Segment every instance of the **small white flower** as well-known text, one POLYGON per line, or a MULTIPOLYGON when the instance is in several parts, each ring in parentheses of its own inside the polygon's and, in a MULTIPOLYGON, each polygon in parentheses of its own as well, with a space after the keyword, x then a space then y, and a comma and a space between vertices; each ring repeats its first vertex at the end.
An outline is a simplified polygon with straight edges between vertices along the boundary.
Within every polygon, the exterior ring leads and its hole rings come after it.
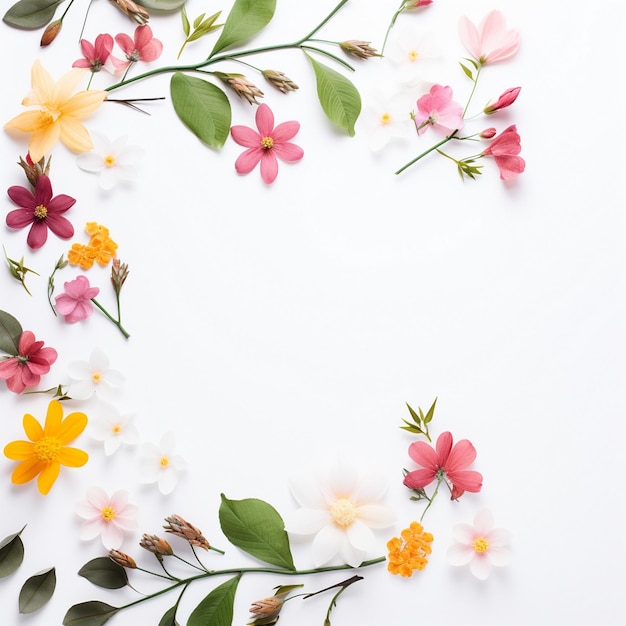
POLYGON ((90 429, 92 437, 96 440, 103 442, 105 455, 109 456, 113 454, 120 448, 122 444, 131 445, 135 445, 138 441, 138 431, 134 423, 134 415, 124 415, 115 407, 106 403, 102 403, 100 407, 98 415, 90 420, 90 429))
POLYGON ((82 400, 89 399, 94 393, 102 399, 110 398, 114 393, 116 389, 122 386, 125 380, 123 375, 118 371, 109 368, 109 360, 106 354, 99 348, 94 348, 88 361, 75 361, 68 366, 68 374, 72 380, 69 385, 67 395, 73 399, 82 400))
POLYGON ((87 500, 78 504, 76 508, 76 513, 83 521, 80 533, 81 540, 91 540, 99 536, 105 548, 110 549, 116 549, 120 547, 123 541, 125 532, 137 529, 136 517, 138 512, 137 506, 128 503, 128 492, 121 490, 114 493, 109 497, 105 491, 98 487, 90 487, 87 491, 87 500))
POLYGON ((369 467, 361 474, 356 467, 344 458, 338 457, 325 471, 315 475, 304 474, 293 478, 290 482, 291 491, 301 507, 292 514, 286 524, 287 531, 293 535, 313 536, 312 551, 313 561, 316 567, 324 566, 338 555, 350 566, 357 567, 365 560, 376 544, 375 536, 371 529, 385 528, 393 524, 396 518, 392 509, 380 502, 386 490, 387 482, 383 474, 369 467))
POLYGON ((411 130, 414 125, 410 117, 411 104, 407 94, 389 92, 390 90, 374 89, 364 99, 363 113, 362 118, 365 131, 368 137, 370 147, 373 151, 377 151, 385 147, 391 140, 406 140, 411 134, 411 130))
POLYGON ((136 170, 136 164, 143 155, 143 151, 139 146, 127 145, 127 137, 123 136, 111 141, 93 130, 91 136, 94 147, 91 151, 82 153, 77 156, 77 163, 80 168, 86 171, 99 174, 99 185, 107 191, 123 181, 133 180, 136 170))
POLYGON ((487 509, 483 509, 474 516, 474 525, 466 524, 458 524, 454 526, 453 532, 456 542, 448 550, 447 554, 448 562, 454 566, 463 566, 469 564, 471 573, 478 579, 483 580, 487 579, 492 570, 493 566, 499 567, 507 565, 510 559, 510 551, 508 546, 511 538, 509 531, 501 528, 494 528, 493 514, 487 509))
POLYGON ((142 483, 157 483, 160 492, 165 495, 171 493, 178 484, 179 474, 186 469, 187 465, 185 460, 180 456, 174 454, 176 445, 174 433, 168 432, 162 436, 158 445, 147 443, 143 444, 142 453, 142 467, 140 479, 142 483))
POLYGON ((396 79, 401 83, 414 85, 423 82, 435 82, 438 78, 439 62, 440 54, 429 37, 417 35, 412 28, 398 29, 397 35, 389 42, 388 49, 385 55, 396 67, 396 79))

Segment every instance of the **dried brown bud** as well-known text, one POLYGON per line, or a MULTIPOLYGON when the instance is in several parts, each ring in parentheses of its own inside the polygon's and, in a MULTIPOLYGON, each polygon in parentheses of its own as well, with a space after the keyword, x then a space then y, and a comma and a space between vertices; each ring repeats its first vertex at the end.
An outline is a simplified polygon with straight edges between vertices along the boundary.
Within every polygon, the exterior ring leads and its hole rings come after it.
POLYGON ((148 22, 150 17, 148 13, 144 8, 139 6, 131 0, 110 0, 119 9, 139 24, 142 25, 148 22))
POLYGON ((58 19, 48 25, 45 30, 40 41, 40 46, 45 47, 52 43, 59 33, 62 27, 62 20, 58 19))
POLYGON ((28 155, 25 161, 21 156, 18 163, 23 169, 30 184, 35 188, 38 178, 43 174, 49 177, 51 158, 51 154, 46 164, 44 156, 38 163, 34 164, 28 155))
POLYGON ((259 89, 244 76, 240 74, 233 74, 229 73, 215 72, 215 75, 221 80, 232 88, 238 96, 247 100, 251 104, 260 104, 255 98, 264 96, 263 92, 259 89))
POLYGON ((154 535, 143 534, 142 538, 139 543, 141 547, 156 555, 160 559, 164 556, 170 556, 174 554, 173 549, 167 541, 154 535))
POLYGON ((356 40, 343 41, 339 44, 342 50, 348 54, 364 59, 376 56, 381 56, 375 49, 370 46, 370 42, 356 40))
POLYGON ((193 545, 208 551, 210 548, 210 544, 199 529, 189 523, 181 517, 175 514, 164 519, 168 524, 162 527, 166 530, 165 531, 173 534, 186 540, 193 545))
POLYGON ((269 69, 262 71, 264 78, 283 93, 296 90, 300 87, 296 84, 283 73, 279 71, 269 69))
POLYGON ((126 263, 121 263, 119 258, 114 258, 112 261, 111 281, 116 294, 119 295, 123 285, 127 278, 129 273, 128 266, 126 263))
POLYGON ((136 563, 134 559, 128 555, 120 551, 112 548, 109 552, 109 558, 116 563, 121 566, 126 568, 133 569, 137 567, 136 563))
POLYGON ((250 610, 251 616, 249 617, 255 617, 253 621, 248 623, 248 626, 270 626, 277 623, 279 615, 285 600, 284 596, 273 596, 252 603, 250 610))

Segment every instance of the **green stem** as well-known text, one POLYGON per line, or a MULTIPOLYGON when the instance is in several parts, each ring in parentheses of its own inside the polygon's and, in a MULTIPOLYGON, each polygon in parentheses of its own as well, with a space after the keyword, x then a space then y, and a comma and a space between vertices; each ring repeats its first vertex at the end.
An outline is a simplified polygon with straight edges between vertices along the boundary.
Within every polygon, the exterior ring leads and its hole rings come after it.
POLYGON ((403 0, 401 4, 399 9, 396 11, 391 20, 384 37, 383 43, 380 54, 382 58, 387 41, 392 28, 394 26, 398 16, 404 11, 405 7, 405 0, 403 0))
POLYGON ((420 523, 421 523, 427 511, 430 507, 433 501, 437 495, 440 486, 444 478, 442 471, 439 471, 438 481, 435 489, 432 495, 429 500, 428 504, 425 508, 420 518, 420 523))
POLYGON ((419 155, 395 172, 396 176, 401 173, 408 168, 427 155, 454 138, 459 130, 455 130, 452 134, 448 136, 419 155))
POLYGON ((94 298, 90 299, 93 303, 110 321, 116 325, 125 338, 129 338, 130 334, 125 330, 121 323, 120 316, 120 312, 119 293, 116 297, 117 301, 118 315, 118 319, 116 319, 94 298))
POLYGON ((473 86, 469 96, 465 107, 462 116, 464 120, 471 101, 475 92, 478 80, 482 66, 482 64, 479 64, 477 70, 476 75, 473 79, 473 86))
POLYGON ((329 14, 305 37, 301 41, 301 43, 312 38, 331 18, 350 0, 341 0, 329 14))

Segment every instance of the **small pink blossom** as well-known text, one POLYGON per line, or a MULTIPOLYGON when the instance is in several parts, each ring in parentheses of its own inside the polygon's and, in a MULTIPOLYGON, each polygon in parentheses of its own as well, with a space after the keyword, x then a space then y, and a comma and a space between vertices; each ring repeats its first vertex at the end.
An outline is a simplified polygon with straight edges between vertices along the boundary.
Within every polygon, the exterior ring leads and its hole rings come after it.
POLYGON ((133 40, 129 35, 122 33, 116 35, 115 40, 125 54, 129 64, 139 61, 151 62, 159 58, 163 49, 163 45, 161 41, 153 37, 152 31, 149 25, 146 24, 136 27, 133 40))
POLYGON ((104 69, 108 71, 111 67, 120 70, 127 64, 115 57, 111 54, 113 49, 114 43, 113 37, 109 34, 101 34, 97 36, 94 45, 83 38, 80 43, 83 58, 76 60, 71 67, 84 68, 88 68, 93 74, 104 69))
POLYGON ((520 45, 520 33, 516 30, 507 29, 505 18, 499 10, 493 10, 483 19, 478 29, 465 15, 460 19, 459 32, 462 43, 471 55, 482 65, 506 61, 515 55, 520 45))
POLYGON ((414 9, 428 6, 432 4, 434 0, 408 0, 408 1, 405 6, 408 9, 414 9))
POLYGON ((47 239, 48 229, 58 236, 64 239, 71 238, 74 234, 74 229, 72 225, 62 214, 69 210, 77 201, 64 193, 54 197, 50 180, 47 175, 43 174, 37 178, 34 192, 21 186, 13 186, 8 189, 8 194, 11 199, 19 208, 9 212, 6 217, 6 223, 10 228, 19 229, 31 225, 27 239, 27 244, 33 249, 37 249, 43 246, 47 239))
POLYGON ((444 432, 438 437, 435 450, 428 443, 421 441, 413 442, 409 447, 409 455, 413 461, 423 468, 407 473, 404 479, 404 485, 411 489, 422 489, 435 480, 440 480, 445 476, 451 484, 452 498, 457 500, 465 491, 474 492, 480 492, 482 485, 482 476, 479 472, 465 469, 472 464, 476 457, 476 450, 469 440, 460 440, 453 446, 453 439, 450 432, 444 432))
POLYGON ((521 90, 521 87, 517 87, 508 89, 500 96, 496 102, 484 108, 483 112, 488 115, 492 114, 501 109, 505 108, 509 106, 515 102, 521 90))
POLYGON ((500 172, 500 178, 503 180, 512 180, 525 170, 525 162, 523 158, 518 156, 521 151, 521 141, 515 125, 511 125, 504 130, 500 135, 496 136, 486 149, 481 154, 484 156, 493 156, 500 172))
POLYGON ((284 122, 274 127, 274 116, 268 105, 260 104, 255 116, 258 132, 247 126, 232 126, 231 135, 236 143, 247 148, 236 160, 235 167, 238 173, 246 174, 252 171, 260 161, 261 177, 267 185, 273 183, 278 173, 278 164, 277 157, 288 162, 294 162, 303 158, 303 149, 289 141, 296 135, 301 125, 296 121, 290 121, 284 122))
POLYGON ((492 127, 489 127, 480 132, 479 135, 482 138, 486 139, 490 139, 494 137, 497 133, 496 129, 492 127))
POLYGON ((462 128, 464 124, 463 117, 463 107, 458 103, 452 100, 453 90, 448 86, 442 86, 437 84, 432 86, 428 94, 424 95, 417 100, 417 105, 418 111, 414 116, 414 120, 418 134, 423 134, 431 126, 449 133, 462 128))
POLYGON ((100 291, 98 287, 91 287, 88 278, 83 275, 79 275, 76 279, 64 283, 65 293, 55 297, 56 308, 57 312, 65 317, 65 321, 69 323, 73 323, 81 321, 90 316, 93 312, 93 306, 91 299, 96 297, 100 291))
POLYGON ((30 331, 23 331, 18 342, 18 354, 9 358, 0 361, 0 379, 6 379, 9 390, 15 393, 22 393, 26 387, 33 387, 39 384, 41 375, 48 373, 52 364, 56 361, 58 355, 55 349, 48 347, 44 347, 44 342, 35 340, 34 334, 30 331))

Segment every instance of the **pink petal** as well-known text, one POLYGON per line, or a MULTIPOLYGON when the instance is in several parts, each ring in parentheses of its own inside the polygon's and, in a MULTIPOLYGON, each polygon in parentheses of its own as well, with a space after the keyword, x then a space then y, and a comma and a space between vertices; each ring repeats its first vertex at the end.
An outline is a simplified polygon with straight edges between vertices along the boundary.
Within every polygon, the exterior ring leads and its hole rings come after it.
POLYGON ((32 192, 21 186, 12 186, 7 191, 8 195, 14 203, 20 207, 26 208, 31 210, 31 215, 37 203, 32 192))
POLYGON ((45 243, 47 239, 48 231, 47 227, 43 221, 34 221, 27 237, 27 244, 33 249, 37 249, 42 247, 45 243))
POLYGON ((55 297, 55 307, 58 313, 63 316, 66 316, 72 313, 76 305, 76 300, 66 294, 62 294, 55 297))
POLYGON ((469 440, 464 439, 456 443, 452 449, 447 459, 443 465, 447 473, 455 472, 464 469, 473 463, 476 457, 476 450, 469 440))
MULTIPOLYGON (((80 44, 82 53, 85 58, 80 60, 88 64, 81 66, 84 67, 90 67, 90 63, 89 60, 96 58, 96 51, 94 45, 85 39, 81 39, 80 44)), ((75 64, 79 62, 75 62, 72 67, 81 67, 75 64)))
POLYGON ((242 146, 250 148, 260 148, 262 137, 258 132, 253 129, 246 126, 239 125, 231 127, 231 136, 236 143, 242 146))
POLYGON ((52 189, 51 182, 48 176, 44 175, 40 175, 37 180, 35 191, 35 202, 37 205, 42 204, 47 207, 52 199, 53 193, 52 189))
POLYGON ((140 50, 147 45, 148 45, 153 38, 153 33, 149 25, 145 24, 136 27, 134 34, 134 45, 135 49, 140 50))
POLYGON ((250 148, 242 153, 237 159, 235 163, 236 171, 240 174, 246 174, 252 171, 260 161, 265 151, 258 146, 254 148, 250 148))
POLYGON ((48 210, 48 215, 49 217, 51 212, 57 214, 65 212, 75 204, 76 200, 68 195, 63 194, 59 194, 53 198, 45 205, 48 210))
POLYGON ((408 454, 415 463, 430 470, 433 475, 433 477, 439 466, 437 454, 431 446, 422 441, 418 441, 411 443, 408 449, 408 454))
POLYGON ((272 150, 276 155, 278 157, 287 162, 294 162, 303 158, 304 154, 303 149, 295 144, 286 141, 285 143, 275 144, 272 150))
POLYGON ((154 39, 144 46, 140 48, 140 56, 141 60, 147 62, 151 62, 159 58, 162 52, 163 46, 162 42, 157 39, 154 39))
POLYGON ((125 54, 131 55, 135 49, 135 43, 127 34, 121 33, 115 36, 115 41, 125 54))
POLYGON ((29 225, 35 220, 34 211, 33 209, 16 209, 9 212, 6 217, 6 225, 15 229, 23 228, 29 225))
MULTIPOLYGON (((449 471, 446 470, 446 474, 456 490, 467 491, 472 493, 476 493, 480 491, 482 487, 483 478, 481 473, 471 470, 449 471)), ((463 494, 458 494, 459 497, 463 494)))
POLYGON ((457 543, 450 547, 447 552, 447 559, 449 564, 455 566, 460 566, 467 565, 472 560, 474 553, 473 547, 457 543))
POLYGON ((270 108, 267 104, 264 103, 258 106, 255 118, 258 130, 261 136, 264 137, 268 136, 273 137, 274 116, 270 108))
POLYGON ((459 35, 462 43, 467 50, 475 59, 479 59, 481 55, 480 42, 478 32, 474 24, 465 16, 460 19, 459 26, 459 35))
POLYGON ((479 556, 476 553, 474 557, 470 562, 470 570, 474 576, 480 580, 486 580, 491 572, 493 568, 492 564, 487 555, 479 556))
POLYGON ((278 162, 273 150, 274 149, 264 150, 261 156, 261 176, 266 184, 272 184, 278 175, 278 162))
POLYGON ((300 128, 299 122, 295 121, 287 121, 276 126, 273 130, 271 135, 274 141, 275 146, 291 139, 297 134, 300 128))
POLYGON ((54 234, 63 239, 70 239, 74 234, 74 229, 71 223, 64 217, 56 215, 48 215, 45 221, 47 226, 54 234))
POLYGON ((452 446, 453 439, 451 433, 445 430, 438 438, 436 443, 437 459, 436 463, 438 467, 443 467, 447 464, 450 453, 452 446))
POLYGON ((404 485, 411 489, 420 489, 430 484, 436 478, 436 470, 430 469, 419 469, 408 473, 403 480, 404 485))

